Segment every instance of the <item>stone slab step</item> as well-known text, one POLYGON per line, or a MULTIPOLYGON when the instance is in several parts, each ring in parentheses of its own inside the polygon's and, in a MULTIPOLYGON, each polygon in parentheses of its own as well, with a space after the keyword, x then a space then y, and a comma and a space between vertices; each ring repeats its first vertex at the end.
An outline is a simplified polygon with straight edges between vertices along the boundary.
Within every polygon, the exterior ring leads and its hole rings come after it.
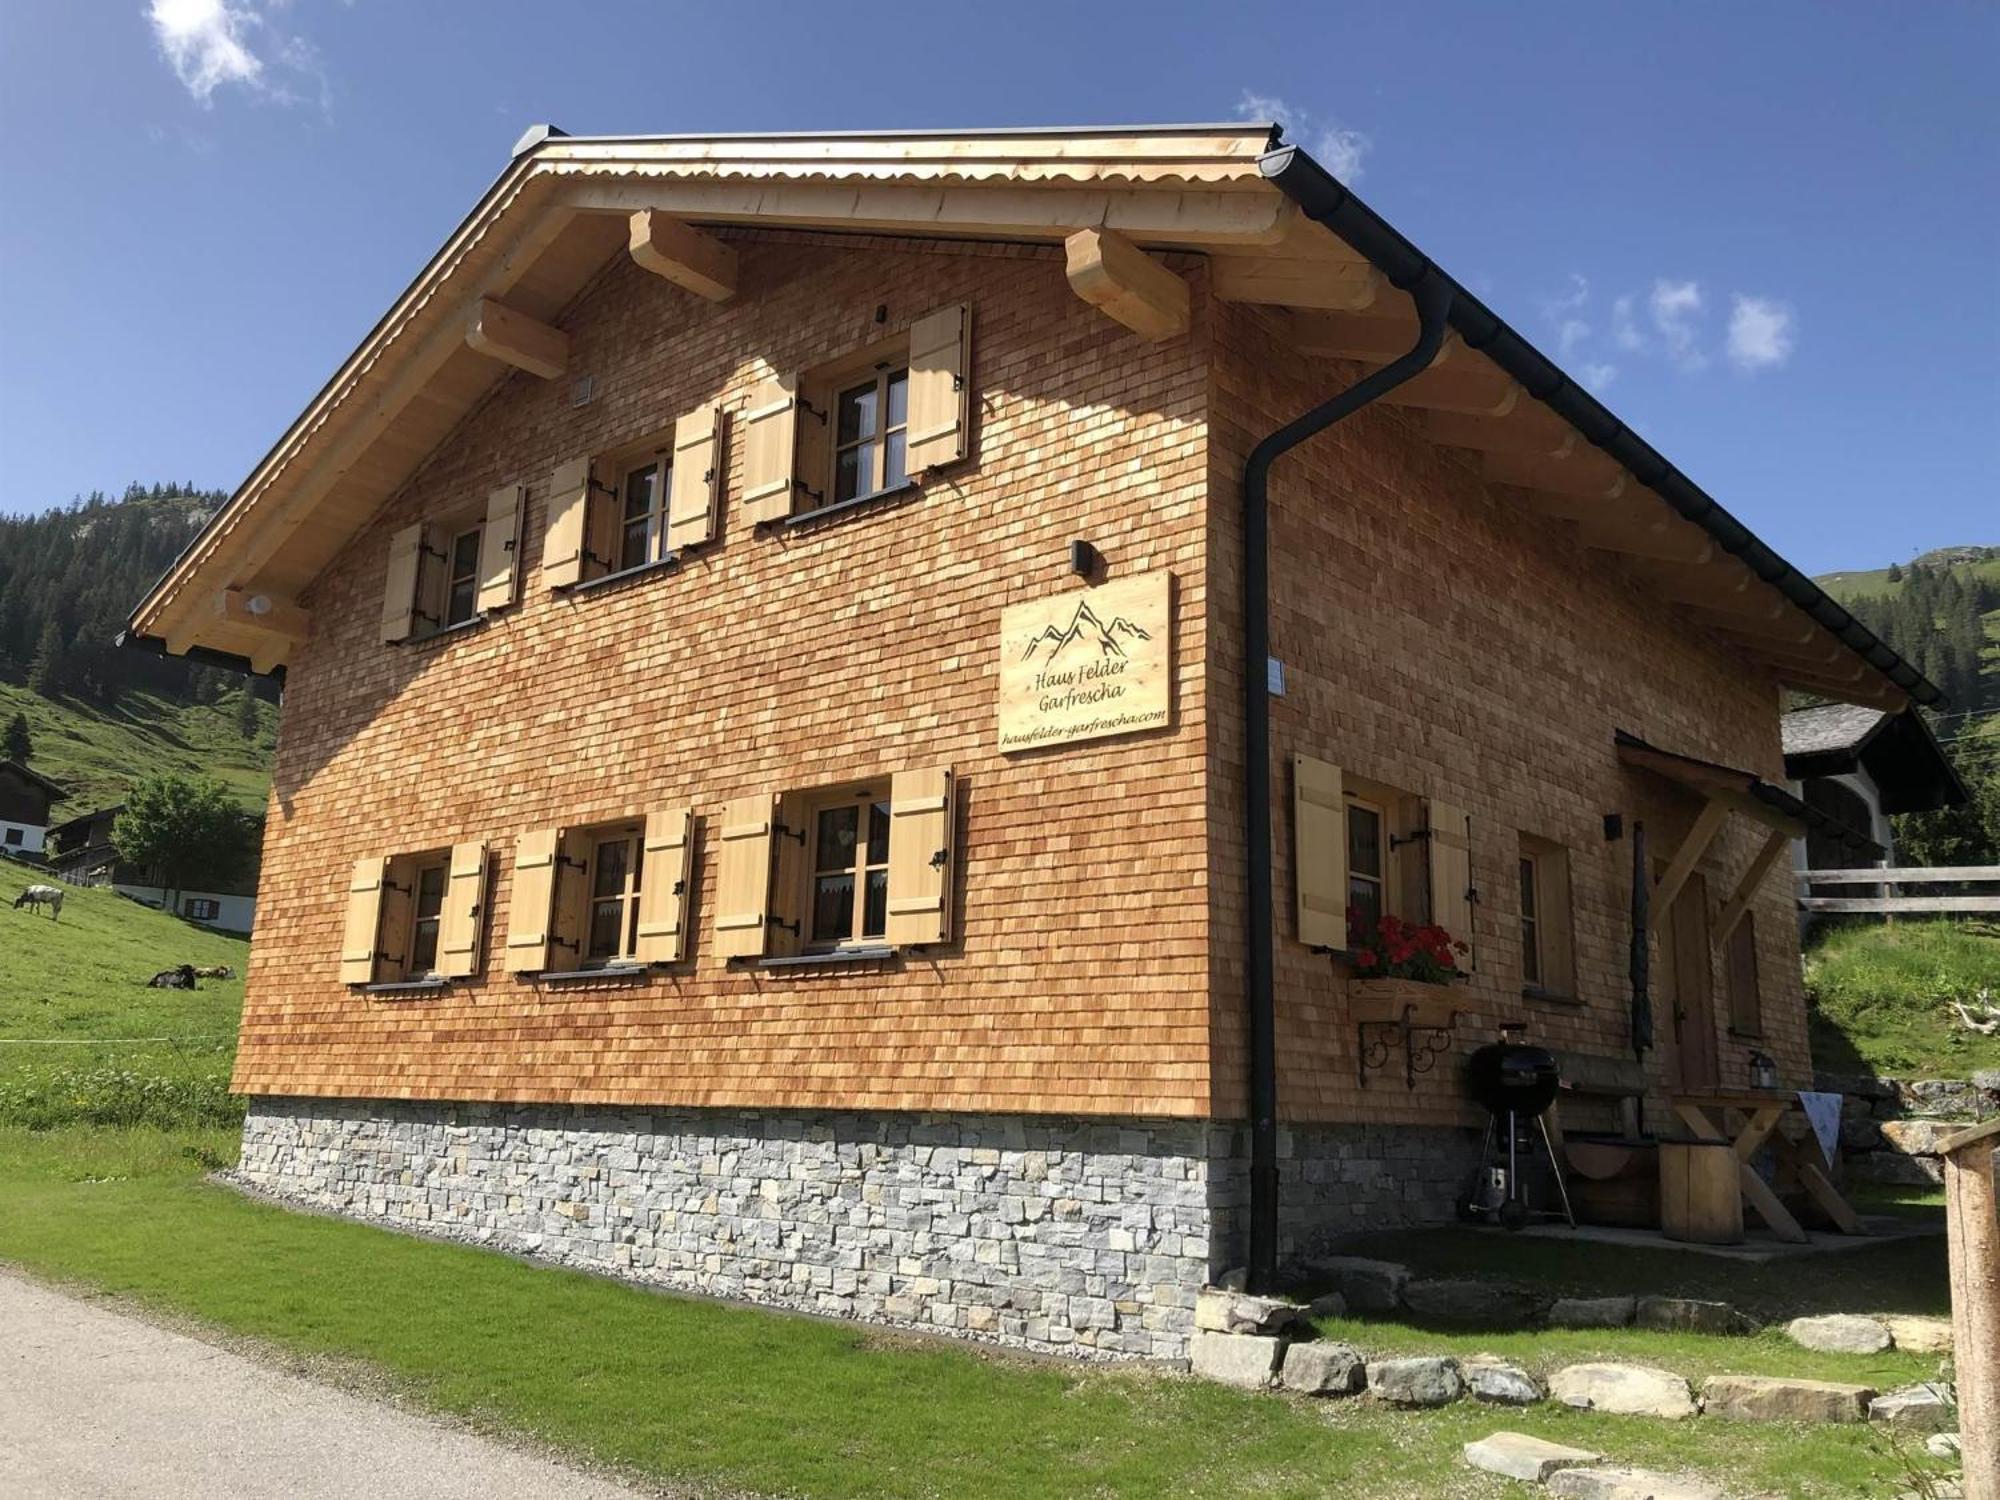
POLYGON ((1554 1443, 1531 1435, 1502 1430, 1464 1446, 1464 1456, 1467 1463, 1476 1468, 1505 1477, 1541 1484, 1559 1470, 1593 1465, 1601 1462, 1602 1454, 1554 1443))
POLYGON ((1703 1386, 1703 1411, 1709 1416, 1746 1421, 1785 1421, 1830 1423, 1852 1423, 1864 1421, 1877 1391, 1864 1385, 1804 1379, 1725 1374, 1710 1377, 1703 1386))
POLYGON ((1557 1470, 1547 1481, 1548 1492, 1565 1500, 1727 1500, 1724 1490, 1710 1481, 1640 1469, 1617 1467, 1579 1467, 1557 1470))

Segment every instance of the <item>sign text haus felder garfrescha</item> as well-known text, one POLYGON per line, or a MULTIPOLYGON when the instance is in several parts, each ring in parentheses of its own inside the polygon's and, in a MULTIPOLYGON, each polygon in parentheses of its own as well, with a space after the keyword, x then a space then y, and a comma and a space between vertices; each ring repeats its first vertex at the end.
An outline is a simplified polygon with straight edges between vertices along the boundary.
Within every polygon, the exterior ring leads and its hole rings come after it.
POLYGON ((1169 723, 1172 670, 1172 574, 1162 571, 1008 607, 1002 615, 999 696, 1000 749, 1016 751, 1161 727, 1169 723))

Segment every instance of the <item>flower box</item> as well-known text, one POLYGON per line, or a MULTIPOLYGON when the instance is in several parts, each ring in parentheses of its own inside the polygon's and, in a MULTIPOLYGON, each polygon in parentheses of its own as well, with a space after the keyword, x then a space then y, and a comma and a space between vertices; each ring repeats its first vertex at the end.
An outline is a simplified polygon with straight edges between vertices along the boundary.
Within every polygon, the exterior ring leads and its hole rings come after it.
POLYGON ((1408 1014, 1413 1025, 1440 1027, 1449 1025, 1456 1009, 1454 988, 1451 984, 1390 977, 1350 979, 1347 984, 1348 1014, 1350 1021, 1371 1023, 1403 1021, 1407 1007, 1416 1007, 1408 1014))

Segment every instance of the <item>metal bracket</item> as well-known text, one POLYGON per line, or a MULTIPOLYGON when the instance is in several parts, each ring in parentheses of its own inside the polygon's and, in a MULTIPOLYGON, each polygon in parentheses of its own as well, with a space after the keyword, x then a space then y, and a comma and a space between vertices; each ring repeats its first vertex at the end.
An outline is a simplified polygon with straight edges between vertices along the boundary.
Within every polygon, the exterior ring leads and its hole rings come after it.
POLYGON ((930 868, 941 869, 948 863, 948 850, 941 848, 934 853, 929 862, 930 868))
POLYGON ((797 937, 801 934, 802 928, 800 920, 786 921, 767 915, 764 920, 767 926, 779 928, 788 932, 797 937))
POLYGON ((825 501, 825 491, 809 487, 801 480, 794 478, 793 483, 794 490, 803 492, 811 500, 813 508, 818 508, 825 501))
POLYGON ((806 842, 806 834, 804 829, 794 829, 780 822, 773 824, 773 836, 795 839, 803 848, 806 842))
POLYGON ((794 397, 794 405, 796 409, 816 418, 824 427, 828 422, 828 414, 812 405, 804 396, 794 397))
POLYGON ((1424 828, 1406 835, 1391 835, 1388 846, 1391 851, 1407 845, 1429 841, 1432 836, 1432 829, 1424 828))
POLYGON ((675 882, 672 890, 672 894, 677 897, 685 895, 687 881, 683 879, 675 882))
POLYGON ((1391 1052, 1399 1045, 1404 1051, 1406 1087, 1413 1092, 1419 1075, 1431 1072, 1453 1042, 1456 1028, 1465 1013, 1453 1010, 1443 1026, 1426 1025, 1415 1021, 1416 1004, 1407 1002, 1398 1021, 1357 1022, 1357 1078, 1361 1087, 1368 1088, 1368 1074, 1386 1067, 1391 1052))
POLYGON ((449 555, 445 552, 434 548, 427 542, 420 545, 420 554, 437 559, 441 562, 449 562, 449 555))
POLYGON ((558 853, 554 862, 558 869, 565 867, 579 871, 587 870, 588 866, 586 861, 574 859, 566 855, 558 853))

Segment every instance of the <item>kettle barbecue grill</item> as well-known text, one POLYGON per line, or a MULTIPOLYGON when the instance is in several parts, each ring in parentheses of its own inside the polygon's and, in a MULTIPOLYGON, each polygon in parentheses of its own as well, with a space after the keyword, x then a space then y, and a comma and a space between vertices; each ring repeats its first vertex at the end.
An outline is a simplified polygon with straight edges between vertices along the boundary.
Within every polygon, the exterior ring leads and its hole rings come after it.
POLYGON ((1545 1115, 1560 1089, 1560 1068, 1551 1051, 1512 1039, 1522 1029, 1518 1023, 1501 1026, 1501 1039, 1478 1049, 1467 1059, 1466 1084, 1471 1097, 1488 1111, 1489 1118, 1474 1183, 1459 1208, 1468 1221, 1493 1220, 1512 1231, 1522 1228, 1534 1217, 1565 1220, 1573 1229, 1576 1223, 1545 1115), (1523 1155, 1533 1155, 1538 1139, 1561 1203, 1561 1212, 1532 1208, 1523 1181, 1523 1155))

